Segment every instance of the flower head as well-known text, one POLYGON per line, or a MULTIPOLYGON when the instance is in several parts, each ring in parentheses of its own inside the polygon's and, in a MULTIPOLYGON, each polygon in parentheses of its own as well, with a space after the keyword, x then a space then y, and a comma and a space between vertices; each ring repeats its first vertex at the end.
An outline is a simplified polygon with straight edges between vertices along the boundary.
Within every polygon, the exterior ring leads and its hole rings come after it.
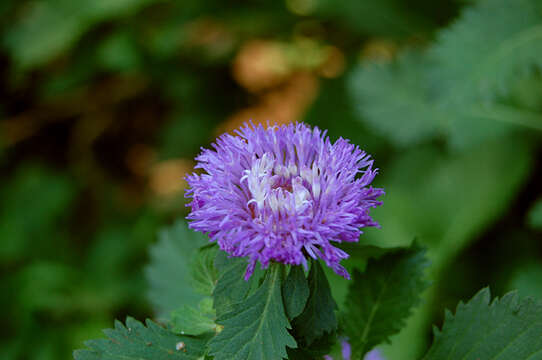
POLYGON ((189 187, 185 196, 191 198, 189 219, 191 228, 208 234, 211 240, 216 241, 221 249, 236 257, 248 257, 249 263, 245 277, 249 279, 258 260, 265 269, 271 261, 294 265, 307 265, 307 258, 320 258, 339 275, 349 279, 349 274, 339 262, 349 255, 331 243, 357 242, 363 227, 379 225, 369 216, 369 209, 382 204, 377 199, 384 190, 369 186, 377 172, 370 157, 356 146, 341 138, 332 144, 324 131, 300 123, 287 125, 267 127, 246 125, 236 132, 236 136, 225 134, 218 138, 213 145, 214 150, 204 149, 197 158, 196 168, 200 168, 205 172, 187 176, 189 187))

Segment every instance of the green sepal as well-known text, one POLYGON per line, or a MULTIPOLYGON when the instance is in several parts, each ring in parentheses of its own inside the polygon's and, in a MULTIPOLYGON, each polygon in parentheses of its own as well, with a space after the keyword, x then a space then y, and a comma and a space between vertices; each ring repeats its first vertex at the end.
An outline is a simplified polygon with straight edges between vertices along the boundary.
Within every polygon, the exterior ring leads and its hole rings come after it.
POLYGON ((283 285, 283 296, 286 312, 289 319, 291 320, 301 314, 307 302, 310 292, 307 279, 301 266, 292 266, 288 275, 283 285))
POLYGON ((338 322, 335 313, 337 305, 332 296, 329 284, 326 276, 321 266, 318 261, 312 261, 312 263, 308 278, 310 294, 303 312, 297 317, 293 321, 294 332, 296 339, 303 339, 301 346, 309 346, 317 339, 321 337, 326 333, 333 333, 337 328, 338 322))

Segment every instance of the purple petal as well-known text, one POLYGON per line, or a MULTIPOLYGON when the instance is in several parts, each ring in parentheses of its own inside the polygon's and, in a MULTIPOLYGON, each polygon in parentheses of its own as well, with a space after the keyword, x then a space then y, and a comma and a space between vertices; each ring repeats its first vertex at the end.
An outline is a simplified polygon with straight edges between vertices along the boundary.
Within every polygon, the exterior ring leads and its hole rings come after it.
POLYGON ((369 215, 370 209, 382 204, 377 199, 383 194, 383 190, 369 186, 377 173, 370 156, 354 145, 342 138, 332 143, 324 132, 301 123, 264 128, 246 124, 233 135, 225 134, 219 137, 210 149, 205 149, 196 157, 197 163, 196 168, 204 170, 202 174, 193 174, 186 177, 189 187, 185 195, 190 200, 189 226, 193 229, 208 234, 212 241, 216 241, 221 249, 236 257, 245 257, 250 259, 245 278, 250 277, 257 262, 266 267, 272 262, 305 266, 309 258, 320 258, 339 275, 349 279, 349 274, 340 262, 349 256, 331 243, 357 242, 362 228, 379 226, 369 215))

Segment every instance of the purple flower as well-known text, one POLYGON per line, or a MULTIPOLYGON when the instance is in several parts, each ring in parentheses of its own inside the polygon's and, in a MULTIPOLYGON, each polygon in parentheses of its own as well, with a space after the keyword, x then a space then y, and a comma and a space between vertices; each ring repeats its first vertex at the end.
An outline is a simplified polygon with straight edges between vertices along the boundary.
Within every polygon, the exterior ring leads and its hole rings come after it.
POLYGON ((347 339, 343 339, 341 342, 341 353, 344 360, 351 360, 351 352, 352 354, 351 346, 347 339))
POLYGON ((383 194, 383 190, 369 186, 377 172, 370 157, 356 146, 341 138, 334 143, 317 126, 313 129, 304 124, 267 127, 246 125, 236 132, 237 136, 225 134, 218 138, 213 145, 214 150, 204 149, 198 157, 196 167, 205 170, 202 174, 194 174, 187 176, 189 187, 185 196, 192 199, 190 203, 191 211, 187 218, 191 220, 189 226, 194 230, 207 233, 212 241, 217 241, 220 248, 235 257, 248 257, 249 261, 245 279, 251 276, 258 260, 265 269, 271 261, 307 267, 307 258, 320 258, 339 275, 349 279, 349 274, 339 262, 349 255, 331 243, 357 242, 363 227, 379 225, 369 216, 369 209, 382 204, 376 199, 383 194))
MULTIPOLYGON (((341 343, 341 356, 342 360, 351 360, 352 354, 351 344, 349 343, 347 338, 341 340, 340 345, 341 343)), ((369 352, 365 355, 363 360, 385 360, 384 358, 377 349, 373 349, 373 350, 369 352)), ((334 360, 332 356, 328 355, 324 355, 323 358, 325 360, 334 360)))
POLYGON ((379 350, 375 349, 365 355, 364 360, 384 360, 384 358, 381 354, 379 350))

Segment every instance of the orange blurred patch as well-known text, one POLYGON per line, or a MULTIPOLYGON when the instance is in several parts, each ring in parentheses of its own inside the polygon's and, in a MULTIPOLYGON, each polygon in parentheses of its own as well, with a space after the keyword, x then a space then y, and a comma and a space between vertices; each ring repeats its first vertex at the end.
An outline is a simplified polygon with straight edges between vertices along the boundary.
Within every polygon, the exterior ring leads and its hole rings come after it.
POLYGON ((341 75, 344 71, 346 66, 345 61, 345 57, 342 51, 338 48, 334 46, 327 46, 326 51, 327 55, 324 62, 320 66, 318 72, 322 77, 329 78, 335 78, 341 75))
POLYGON ((291 70, 289 65, 282 45, 278 42, 262 40, 253 40, 244 44, 233 61, 233 77, 238 83, 249 91, 256 92, 276 86, 283 82, 290 74, 291 70))
POLYGON ((201 48, 209 55, 212 57, 219 57, 224 55, 233 49, 235 40, 233 35, 225 25, 214 19, 205 17, 197 19, 187 24, 185 28, 186 34, 186 41, 185 45, 188 47, 201 48))
POLYGON ((313 74, 306 72, 300 72, 291 77, 287 83, 279 89, 274 90, 267 93, 262 96, 260 102, 254 106, 241 110, 230 117, 217 129, 217 133, 229 132, 238 128, 246 122, 251 120, 256 124, 262 124, 266 125, 268 120, 270 124, 286 124, 300 119, 308 107, 314 100, 318 92, 319 85, 317 77, 313 74))
POLYGON ((360 58, 364 60, 370 60, 380 62, 387 62, 391 61, 394 57, 398 49, 397 44, 392 41, 384 39, 374 39, 367 42, 361 51, 360 58))
POLYGON ((136 144, 128 149, 125 160, 127 166, 130 171, 136 175, 143 177, 147 175, 155 160, 156 156, 156 151, 151 147, 145 144, 136 144))
POLYGON ((184 179, 184 177, 187 173, 192 171, 194 164, 191 160, 183 159, 172 159, 170 160, 162 161, 152 166, 149 176, 149 186, 151 191, 156 195, 163 197, 172 197, 177 195, 187 187, 187 183, 184 179))

